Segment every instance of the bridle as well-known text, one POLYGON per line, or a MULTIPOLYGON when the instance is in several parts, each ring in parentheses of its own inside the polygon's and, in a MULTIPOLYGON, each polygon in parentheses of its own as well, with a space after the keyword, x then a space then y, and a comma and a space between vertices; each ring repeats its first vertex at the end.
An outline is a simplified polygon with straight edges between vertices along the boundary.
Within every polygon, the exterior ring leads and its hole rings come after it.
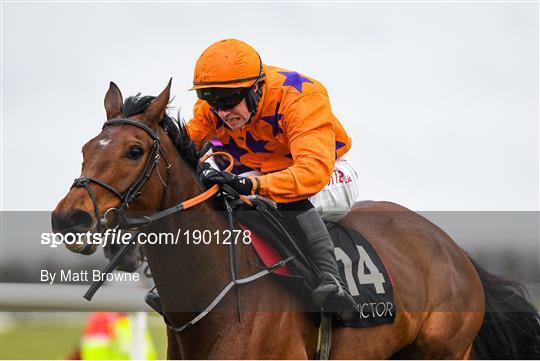
MULTIPOLYGON (((96 226, 97 232, 101 232, 102 228, 110 228, 109 221, 106 216, 113 211, 117 219, 113 228, 128 229, 132 234, 131 239, 121 245, 119 250, 113 255, 108 265, 104 268, 103 273, 109 273, 113 271, 122 259, 137 244, 133 240, 140 227, 148 226, 155 221, 199 204, 214 196, 219 190, 221 186, 215 185, 199 195, 168 208, 139 218, 128 217, 125 212, 136 198, 142 194, 141 190, 156 168, 159 179, 164 187, 160 209, 162 209, 169 182, 171 165, 161 148, 159 133, 155 133, 151 128, 144 124, 130 119, 122 118, 106 121, 102 128, 115 125, 127 125, 134 126, 145 131, 152 139, 151 149, 141 173, 126 191, 122 193, 107 183, 96 178, 83 175, 75 179, 71 187, 84 187, 88 193, 92 201, 97 222, 96 226), (95 195, 89 183, 94 183, 108 190, 120 199, 121 203, 118 208, 109 208, 101 215, 95 195), (166 163, 167 181, 165 182, 159 172, 159 162, 162 157, 166 163)), ((224 156, 229 160, 229 164, 225 170, 230 171, 234 164, 234 158, 226 152, 215 152, 204 156, 199 160, 202 162, 211 157, 218 155, 224 156)), ((104 277, 93 283, 84 296, 89 301, 103 283, 104 277)), ((245 203, 252 204, 246 197, 241 196, 245 203)), ((92 248, 88 243, 85 248, 92 248)))
MULTIPOLYGON (((117 217, 115 228, 123 228, 132 229, 148 225, 157 220, 189 208, 201 203, 210 198, 220 190, 220 186, 214 185, 209 189, 201 194, 171 207, 140 218, 127 218, 124 212, 141 193, 142 188, 151 176, 154 170, 157 169, 159 179, 163 185, 165 195, 170 174, 171 165, 167 160, 161 149, 159 135, 146 125, 129 119, 122 118, 106 121, 103 128, 114 125, 132 125, 144 130, 152 139, 153 143, 142 172, 134 182, 123 194, 105 182, 93 177, 81 176, 74 181, 72 187, 84 187, 92 200, 97 221, 97 229, 99 233, 102 227, 107 228, 108 224, 107 216, 108 212, 115 212, 117 217), (122 202, 118 208, 110 208, 101 216, 95 195, 90 186, 90 181, 106 189, 117 196, 122 202), (167 173, 167 182, 164 182, 159 172, 159 162, 162 156, 165 160, 167 173)), ((175 327, 164 315, 164 320, 168 328, 179 333, 196 324, 213 310, 217 305, 228 293, 234 287, 252 282, 271 273, 284 266, 296 256, 292 255, 248 277, 238 279, 236 272, 236 259, 232 242, 229 246, 229 255, 232 280, 214 299, 205 310, 180 327, 175 327)), ((112 272, 124 256, 131 250, 135 243, 130 240, 119 249, 101 273, 104 274, 112 272)), ((104 277, 99 280, 95 280, 83 297, 90 301, 104 281, 104 277)), ((199 160, 203 162, 214 155, 221 155, 227 157, 230 163, 225 170, 231 171, 234 164, 234 158, 227 152, 215 152, 204 156, 199 160)), ((231 230, 233 229, 232 210, 225 198, 231 230)), ((238 195, 241 200, 248 205, 253 205, 246 196, 238 195)), ((238 311, 240 316, 240 302, 238 297, 238 311)))
POLYGON ((145 124, 129 119, 122 118, 106 121, 102 129, 108 126, 121 125, 131 125, 143 130, 152 138, 152 145, 142 172, 139 176, 123 194, 107 183, 96 178, 87 176, 81 176, 73 181, 72 187, 84 187, 87 191, 92 201, 97 222, 96 226, 98 233, 103 228, 107 228, 108 223, 107 216, 110 212, 114 212, 118 219, 117 228, 125 218, 124 212, 137 197, 141 195, 141 190, 156 169, 159 178, 164 188, 165 193, 168 188, 168 182, 171 165, 168 161, 161 149, 159 132, 155 132, 145 124), (109 208, 101 216, 95 195, 89 183, 94 183, 108 190, 120 199, 121 205, 117 208, 109 208), (162 156, 166 162, 167 182, 164 182, 163 178, 159 172, 159 163, 162 156))
MULTIPOLYGON (((118 125, 129 125, 137 127, 145 131, 152 139, 153 143, 142 172, 130 187, 123 194, 105 182, 93 177, 85 176, 81 176, 73 181, 72 187, 84 187, 87 191, 93 203, 94 211, 97 221, 96 227, 98 232, 103 228, 109 228, 109 221, 106 216, 113 211, 116 221, 113 228, 131 229, 143 226, 148 226, 152 223, 160 219, 170 215, 192 207, 201 203, 215 195, 219 191, 220 186, 214 185, 203 193, 195 197, 150 215, 146 215, 138 218, 131 218, 125 215, 125 211, 136 198, 141 195, 141 190, 152 174, 155 169, 164 188, 163 196, 167 190, 171 165, 162 150, 159 137, 159 133, 155 133, 151 128, 142 123, 128 119, 123 118, 106 121, 103 127, 118 125), (118 197, 121 201, 121 205, 117 208, 109 208, 101 216, 95 195, 89 184, 92 182, 106 189, 118 197), (159 172, 159 162, 162 157, 166 163, 167 181, 166 183, 159 172)), ((218 155, 226 157, 230 162, 225 171, 231 171, 234 164, 234 159, 229 153, 223 152, 215 152, 204 156, 199 160, 202 162, 211 157, 218 155)), ((252 204, 244 195, 239 197, 247 204, 252 204)))

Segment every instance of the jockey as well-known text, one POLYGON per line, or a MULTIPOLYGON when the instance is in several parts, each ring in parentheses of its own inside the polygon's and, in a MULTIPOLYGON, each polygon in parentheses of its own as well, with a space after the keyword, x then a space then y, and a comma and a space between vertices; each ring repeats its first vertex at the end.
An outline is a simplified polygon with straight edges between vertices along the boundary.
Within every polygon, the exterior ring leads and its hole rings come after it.
POLYGON ((350 210, 358 194, 356 183, 357 173, 343 157, 351 147, 351 140, 338 120, 332 112, 327 91, 321 83, 297 72, 263 64, 259 54, 249 45, 239 40, 227 39, 213 44, 204 51, 196 63, 192 90, 196 90, 198 99, 194 107, 194 117, 187 125, 190 136, 198 146, 216 137, 242 166, 243 173, 239 175, 211 168, 202 172, 205 185, 227 184, 242 195, 260 195, 276 202, 278 209, 289 212, 291 225, 305 234, 303 247, 312 259, 323 275, 313 295, 314 304, 320 308, 340 310, 339 315, 343 320, 349 320, 356 316, 358 308, 339 274, 331 238, 318 211, 329 221, 335 221, 343 217, 350 210))

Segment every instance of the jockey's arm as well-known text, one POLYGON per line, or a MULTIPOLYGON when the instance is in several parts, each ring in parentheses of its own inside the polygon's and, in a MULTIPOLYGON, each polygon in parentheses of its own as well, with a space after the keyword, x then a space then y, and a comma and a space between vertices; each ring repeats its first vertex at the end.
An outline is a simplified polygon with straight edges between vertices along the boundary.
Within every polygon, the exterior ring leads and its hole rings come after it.
POLYGON ((193 112, 194 116, 187 124, 187 128, 190 139, 199 147, 205 142, 210 140, 215 133, 215 122, 210 118, 211 114, 208 110, 208 105, 205 104, 204 101, 199 100, 195 103, 193 112))
POLYGON ((287 108, 283 120, 283 128, 289 139, 289 147, 293 158, 294 164, 286 169, 258 177, 251 177, 254 184, 256 189, 258 179, 259 194, 272 199, 278 203, 287 203, 302 200, 312 196, 319 192, 326 184, 330 178, 335 164, 335 131, 331 119, 332 115, 329 100, 326 94, 316 93, 301 97, 287 108))

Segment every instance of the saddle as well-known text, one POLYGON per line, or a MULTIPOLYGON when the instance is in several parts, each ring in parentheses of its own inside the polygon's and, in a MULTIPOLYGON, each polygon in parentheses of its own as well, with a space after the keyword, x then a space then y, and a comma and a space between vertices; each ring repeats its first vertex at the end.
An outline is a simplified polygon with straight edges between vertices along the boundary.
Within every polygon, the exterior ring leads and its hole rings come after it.
MULTIPOLYGON (((284 258, 294 257, 287 265, 274 272, 274 276, 282 280, 284 284, 298 294, 313 311, 314 319, 318 324, 320 315, 311 302, 311 293, 318 284, 319 272, 317 268, 301 248, 299 240, 302 235, 289 227, 282 213, 276 208, 272 202, 261 196, 250 197, 251 205, 242 203, 237 206, 234 212, 235 221, 244 229, 249 229, 252 233, 252 244, 260 259, 267 267, 284 258)), ((344 322, 338 319, 334 320, 334 326, 359 327, 364 327, 394 322, 396 311, 393 299, 393 289, 391 279, 380 257, 365 237, 356 231, 334 222, 325 222, 334 243, 334 248, 339 269, 342 279, 347 283, 353 297, 359 305, 361 310, 358 319, 348 322, 344 322)))
MULTIPOLYGON (((311 303, 311 293, 318 283, 320 273, 315 265, 305 254, 299 244, 300 235, 288 226, 283 214, 277 210, 272 202, 263 197, 250 197, 249 204, 235 197, 226 200, 231 224, 233 218, 240 227, 251 230, 252 245, 259 257, 266 267, 264 271, 272 277, 277 277, 307 304, 307 310, 317 325, 328 321, 328 317, 321 317, 321 312, 311 303)), ((340 274, 360 309, 358 317, 351 321, 343 321, 338 318, 332 323, 336 327, 366 327, 394 322, 397 310, 394 303, 392 281, 380 257, 365 237, 353 230, 332 222, 326 225, 334 244, 334 250, 340 274)), ((146 301, 153 309, 163 315, 163 311, 159 297, 152 289, 146 296, 146 301)), ((236 279, 236 264, 233 245, 230 245, 232 273, 236 279)))

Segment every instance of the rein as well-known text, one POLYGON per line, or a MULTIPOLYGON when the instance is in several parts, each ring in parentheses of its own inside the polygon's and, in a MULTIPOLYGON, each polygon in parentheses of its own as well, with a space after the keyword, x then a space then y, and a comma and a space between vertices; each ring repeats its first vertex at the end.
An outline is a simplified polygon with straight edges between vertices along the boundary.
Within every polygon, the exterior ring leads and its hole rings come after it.
MULTIPOLYGON (((199 195, 168 208, 150 215, 137 218, 130 218, 124 212, 136 198, 142 194, 141 189, 151 176, 154 170, 157 169, 159 179, 167 191, 168 187, 159 173, 159 162, 162 156, 167 163, 166 168, 168 174, 171 166, 161 149, 159 133, 155 133, 152 129, 144 124, 128 119, 115 119, 106 122, 103 127, 125 124, 135 126, 145 131, 153 140, 152 147, 142 172, 136 180, 123 194, 110 185, 96 178, 85 176, 77 177, 71 187, 84 187, 92 200, 97 221, 96 228, 99 233, 103 228, 107 229, 109 224, 107 217, 110 212, 115 212, 117 221, 113 229, 134 229, 148 226, 154 222, 170 215, 193 207, 213 197, 220 189, 220 185, 215 185, 199 195), (119 198, 122 203, 118 208, 109 208, 101 215, 94 192, 89 183, 94 183, 108 190, 119 198)), ((138 230, 131 235, 129 240, 124 243, 111 259, 108 265, 103 269, 102 273, 107 274, 112 272, 120 262, 130 251, 135 245, 134 239, 139 232, 138 230)), ((104 282, 105 277, 100 277, 98 281, 94 281, 83 297, 90 301, 94 295, 104 282)), ((215 152, 204 156, 199 160, 203 162, 209 158, 218 155, 226 157, 229 161, 226 171, 233 169, 234 159, 228 152, 215 152)), ((244 196, 239 196, 245 203, 251 205, 250 201, 244 196)))
MULTIPOLYGON (((137 218, 126 217, 125 211, 136 198, 142 194, 141 190, 156 169, 160 180, 166 192, 168 188, 169 173, 171 166, 161 149, 159 134, 154 132, 151 128, 141 123, 128 119, 115 119, 106 122, 103 127, 118 125, 132 125, 144 130, 153 140, 151 149, 142 172, 135 182, 123 193, 120 192, 110 185, 96 178, 85 176, 81 176, 74 181, 72 187, 84 187, 92 200, 97 221, 97 229, 100 233, 102 228, 108 228, 109 222, 106 216, 111 212, 115 213, 117 222, 113 229, 137 229, 131 235, 130 239, 121 246, 111 259, 108 265, 103 269, 102 274, 107 274, 113 272, 122 259, 136 246, 135 238, 139 232, 138 228, 148 226, 154 222, 170 215, 193 207, 211 198, 220 190, 221 186, 216 184, 202 194, 150 215, 137 218), (106 189, 118 197, 121 201, 121 205, 117 208, 109 208, 101 216, 95 195, 89 183, 94 183, 106 189), (159 163, 162 156, 166 162, 167 178, 166 184, 159 173, 159 163)), ((199 313, 191 320, 180 327, 176 327, 163 315, 167 327, 176 332, 180 333, 198 322, 211 312, 235 285, 238 293, 238 286, 249 283, 274 272, 283 267, 296 256, 290 256, 250 276, 243 278, 237 278, 236 259, 234 248, 229 247, 229 255, 232 279, 225 287, 203 311, 199 313)), ((215 152, 202 156, 199 162, 203 162, 211 157, 218 155, 226 157, 229 161, 226 171, 231 171, 234 164, 234 158, 227 152, 215 152)), ((98 281, 94 281, 83 297, 89 301, 105 281, 105 277, 100 277, 98 281)), ((224 197, 229 217, 230 228, 233 229, 232 208, 224 197)), ((246 204, 253 205, 246 196, 236 194, 246 204)), ((240 322, 240 303, 237 292, 237 306, 238 316, 240 322)), ((223 185, 224 189, 230 187, 223 185)))
MULTIPOLYGON (((84 187, 87 191, 92 201, 97 222, 96 226, 98 233, 103 228, 108 228, 109 223, 107 216, 112 212, 116 215, 118 221, 114 227, 126 229, 149 225, 153 222, 172 214, 195 206, 207 200, 213 196, 219 191, 220 187, 216 185, 199 195, 176 205, 151 215, 138 218, 130 218, 125 215, 125 211, 136 198, 142 194, 141 190, 152 174, 157 169, 158 176, 165 190, 169 189, 159 172, 159 162, 162 157, 166 162, 166 166, 167 174, 169 174, 171 165, 167 160, 161 149, 159 134, 154 132, 151 128, 142 123, 127 119, 116 119, 105 122, 104 127, 118 125, 130 125, 135 126, 143 130, 151 137, 153 141, 151 149, 142 172, 130 187, 123 194, 110 185, 105 182, 93 177, 85 176, 81 176, 73 181, 72 187, 84 187), (94 183, 106 189, 118 197, 121 201, 121 205, 117 208, 109 208, 101 215, 94 192, 90 186, 89 183, 94 183)), ((230 171, 233 167, 234 161, 233 157, 229 154, 225 152, 216 152, 204 156, 199 160, 203 162, 209 158, 218 155, 225 156, 230 161, 225 171, 230 171)), ((248 204, 251 204, 247 198, 242 196, 242 200, 248 204)))
MULTIPOLYGON (((206 201, 215 195, 220 189, 220 185, 214 185, 206 191, 197 196, 161 211, 160 211, 149 216, 145 216, 138 218, 130 218, 123 215, 120 223, 118 223, 116 227, 120 227, 126 229, 143 226, 149 226, 151 223, 175 213, 188 209, 206 201)), ((234 163, 233 156, 226 152, 215 152, 213 153, 207 154, 200 158, 200 162, 203 162, 211 157, 219 155, 228 158, 229 164, 225 170, 228 171, 232 170, 234 163)), ((252 204, 246 196, 239 195, 240 199, 245 203, 249 205, 252 204)))

